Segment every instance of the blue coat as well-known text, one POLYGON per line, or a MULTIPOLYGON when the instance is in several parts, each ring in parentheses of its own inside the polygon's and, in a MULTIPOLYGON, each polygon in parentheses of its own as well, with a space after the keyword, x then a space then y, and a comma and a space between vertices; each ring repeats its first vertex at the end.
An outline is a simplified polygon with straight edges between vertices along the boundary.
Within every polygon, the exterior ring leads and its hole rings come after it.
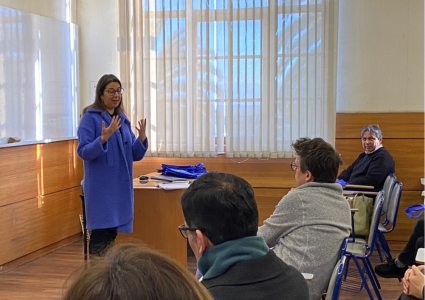
POLYGON ((90 108, 82 117, 78 130, 78 142, 77 153, 84 161, 84 190, 87 226, 88 230, 115 227, 121 232, 132 232, 132 223, 134 216, 133 181, 133 161, 140 161, 144 156, 148 147, 147 138, 143 144, 131 131, 131 124, 124 114, 120 114, 121 122, 121 128, 113 133, 103 145, 100 140, 103 120, 107 128, 113 119, 108 112, 90 108))

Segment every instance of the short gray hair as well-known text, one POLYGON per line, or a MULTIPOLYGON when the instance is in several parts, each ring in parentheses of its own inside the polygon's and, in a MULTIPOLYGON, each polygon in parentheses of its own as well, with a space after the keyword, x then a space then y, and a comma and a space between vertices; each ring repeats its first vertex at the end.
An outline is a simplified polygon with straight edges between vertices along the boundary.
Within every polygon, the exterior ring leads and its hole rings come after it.
POLYGON ((362 138, 365 131, 369 131, 370 133, 375 135, 377 139, 382 138, 382 132, 379 126, 380 125, 375 124, 371 124, 366 126, 362 129, 360 138, 362 138))

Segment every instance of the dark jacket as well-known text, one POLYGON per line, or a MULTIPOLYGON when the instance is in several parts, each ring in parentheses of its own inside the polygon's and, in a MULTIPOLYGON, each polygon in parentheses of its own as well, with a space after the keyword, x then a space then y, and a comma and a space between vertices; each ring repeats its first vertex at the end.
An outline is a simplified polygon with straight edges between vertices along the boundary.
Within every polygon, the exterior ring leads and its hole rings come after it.
POLYGON ((231 266, 225 273, 220 276, 210 279, 205 279, 202 282, 213 296, 217 300, 248 300, 252 299, 283 300, 291 300, 295 299, 300 300, 309 300, 308 287, 306 281, 299 271, 285 263, 275 255, 273 251, 269 251, 268 254, 258 258, 245 261, 240 261, 231 266))
POLYGON ((369 154, 361 153, 357 159, 345 170, 337 177, 349 183, 359 185, 369 185, 374 186, 374 191, 380 191, 383 187, 385 181, 388 174, 395 172, 395 164, 393 158, 385 148, 383 147, 369 154))

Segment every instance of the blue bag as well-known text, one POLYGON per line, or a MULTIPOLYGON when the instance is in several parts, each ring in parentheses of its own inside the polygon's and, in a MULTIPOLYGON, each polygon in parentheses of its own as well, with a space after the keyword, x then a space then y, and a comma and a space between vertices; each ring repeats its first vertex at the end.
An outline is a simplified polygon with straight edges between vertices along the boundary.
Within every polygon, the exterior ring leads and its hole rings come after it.
POLYGON ((336 183, 338 183, 344 188, 348 183, 341 179, 336 179, 336 183))
POLYGON ((204 163, 201 163, 194 166, 185 166, 173 165, 161 164, 162 169, 158 169, 158 172, 162 173, 163 175, 184 178, 195 179, 204 174, 207 173, 206 169, 203 164, 204 163))
POLYGON ((405 209, 406 214, 410 217, 408 218, 417 218, 424 212, 425 206, 424 204, 415 204, 405 209), (418 214, 413 214, 416 213, 418 214))

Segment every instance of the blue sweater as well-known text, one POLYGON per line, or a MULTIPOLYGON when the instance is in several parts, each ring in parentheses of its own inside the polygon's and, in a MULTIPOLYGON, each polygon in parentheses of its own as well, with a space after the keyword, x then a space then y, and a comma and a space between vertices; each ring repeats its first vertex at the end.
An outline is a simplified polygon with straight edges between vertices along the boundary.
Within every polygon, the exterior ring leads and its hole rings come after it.
POLYGON ((121 128, 112 134, 106 142, 102 145, 100 138, 103 120, 107 128, 113 119, 108 112, 90 108, 82 117, 78 130, 78 142, 77 152, 84 162, 84 189, 87 226, 88 230, 116 227, 119 232, 132 232, 132 226, 134 206, 133 193, 133 161, 142 160, 148 148, 147 138, 143 144, 131 131, 131 124, 125 115, 121 113, 121 128))
POLYGON ((361 153, 357 159, 345 170, 337 177, 349 183, 359 185, 370 185, 374 186, 374 191, 380 191, 383 187, 386 178, 389 173, 395 173, 395 164, 393 158, 385 148, 383 147, 369 154, 361 153))

